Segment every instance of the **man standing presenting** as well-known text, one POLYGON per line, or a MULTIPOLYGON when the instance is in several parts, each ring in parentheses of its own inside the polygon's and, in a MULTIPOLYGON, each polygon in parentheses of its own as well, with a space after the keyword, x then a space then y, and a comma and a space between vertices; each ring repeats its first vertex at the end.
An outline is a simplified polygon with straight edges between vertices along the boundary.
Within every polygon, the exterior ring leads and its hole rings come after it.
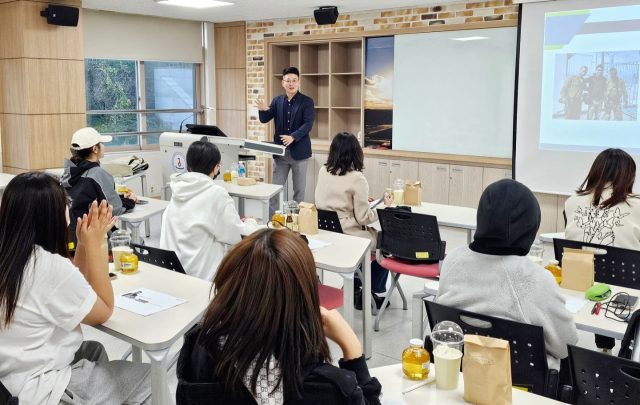
POLYGON ((616 68, 610 68, 610 77, 607 82, 606 92, 607 102, 608 105, 605 112, 604 120, 610 120, 611 112, 613 112, 615 121, 623 121, 621 98, 624 102, 624 107, 628 108, 628 94, 625 82, 622 78, 618 77, 616 68))
POLYGON ((579 120, 582 112, 582 98, 584 87, 584 78, 588 71, 587 67, 583 66, 580 70, 579 74, 569 77, 564 84, 560 92, 562 100, 565 105, 565 119, 570 120, 579 120))
POLYGON ((603 74, 603 65, 598 65, 595 70, 595 75, 593 75, 586 80, 586 84, 588 85, 588 103, 589 107, 588 118, 590 120, 599 120, 603 106, 607 84, 607 80, 603 74))
MULTIPOLYGON (((263 100, 255 100, 255 106, 259 111, 259 119, 261 123, 266 123, 275 118, 275 123, 274 143, 286 146, 285 156, 274 156, 274 166, 272 183, 284 186, 291 169, 294 194, 293 199, 298 203, 304 200, 308 159, 312 156, 311 141, 308 134, 312 129, 315 117, 314 102, 310 97, 304 95, 298 91, 300 86, 300 75, 298 69, 294 67, 284 68, 282 84, 285 90, 285 94, 275 97, 268 108, 263 100)), ((282 207, 277 207, 278 197, 273 197, 270 201, 270 215, 282 207)))

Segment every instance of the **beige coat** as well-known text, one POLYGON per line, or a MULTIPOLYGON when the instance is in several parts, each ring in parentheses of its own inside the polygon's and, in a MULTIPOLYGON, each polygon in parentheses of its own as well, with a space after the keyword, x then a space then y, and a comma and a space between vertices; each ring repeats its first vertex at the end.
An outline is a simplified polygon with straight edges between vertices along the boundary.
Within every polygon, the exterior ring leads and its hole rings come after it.
POLYGON ((368 183, 362 172, 352 171, 343 176, 333 175, 327 172, 326 167, 320 168, 315 195, 315 204, 318 209, 337 211, 344 234, 372 239, 372 251, 375 251, 377 234, 375 230, 366 226, 378 221, 377 209, 371 209, 368 201, 369 187, 368 183))

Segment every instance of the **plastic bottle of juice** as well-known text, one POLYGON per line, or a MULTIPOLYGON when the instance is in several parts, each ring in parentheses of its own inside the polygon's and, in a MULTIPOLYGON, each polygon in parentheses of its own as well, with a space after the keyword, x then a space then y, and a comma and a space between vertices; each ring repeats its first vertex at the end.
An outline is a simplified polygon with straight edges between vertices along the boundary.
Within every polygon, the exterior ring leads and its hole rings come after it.
POLYGON ((285 224, 285 218, 281 211, 279 210, 278 209, 272 217, 273 227, 276 229, 282 228, 285 224))
POLYGON ((555 260, 550 260, 549 265, 546 266, 545 269, 549 270, 553 275, 555 278, 559 286, 561 284, 562 276, 562 270, 560 266, 559 265, 559 261, 555 260))
POLYGON ((423 341, 419 339, 411 339, 410 342, 411 346, 403 351, 402 358, 402 366, 404 375, 409 379, 420 380, 427 378, 430 371, 430 356, 426 349, 423 348, 423 341))
POLYGON ((132 274, 137 272, 138 268, 139 260, 137 256, 133 253, 133 249, 127 249, 121 254, 120 259, 120 267, 121 273, 126 274, 132 274))

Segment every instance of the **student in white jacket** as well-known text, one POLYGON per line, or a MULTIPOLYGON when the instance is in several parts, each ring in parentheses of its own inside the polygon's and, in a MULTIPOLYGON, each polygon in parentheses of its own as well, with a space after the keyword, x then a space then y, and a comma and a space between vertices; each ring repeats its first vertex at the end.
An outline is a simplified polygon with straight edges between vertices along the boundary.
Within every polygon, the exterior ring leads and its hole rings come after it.
POLYGON ((213 143, 198 141, 191 144, 187 152, 187 166, 188 172, 174 177, 171 182, 172 197, 169 205, 163 215, 160 242, 160 249, 174 250, 187 274, 205 280, 212 281, 225 253, 225 244, 233 245, 241 241, 241 235, 248 235, 259 229, 255 216, 241 220, 235 208, 233 200, 225 189, 213 182, 220 172, 221 153, 213 143))

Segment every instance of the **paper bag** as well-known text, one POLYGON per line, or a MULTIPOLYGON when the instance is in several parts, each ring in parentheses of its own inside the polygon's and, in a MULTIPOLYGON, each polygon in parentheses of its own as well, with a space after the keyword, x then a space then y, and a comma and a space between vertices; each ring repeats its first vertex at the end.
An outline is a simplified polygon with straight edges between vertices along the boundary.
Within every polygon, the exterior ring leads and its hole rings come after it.
POLYGON ((318 213, 315 205, 311 203, 302 202, 299 204, 298 231, 301 233, 309 234, 311 235, 318 234, 318 213))
POLYGON ((420 206, 422 202, 422 189, 420 181, 411 181, 407 180, 405 181, 404 198, 404 204, 409 205, 420 206))
POLYGON ((464 385, 464 400, 477 405, 512 405, 512 385, 510 351, 509 341, 476 335, 464 335, 464 356, 462 362, 464 385))
POLYGON ((564 248, 562 260, 562 276, 561 287, 564 288, 584 292, 594 285, 594 252, 589 250, 583 250, 564 248))

